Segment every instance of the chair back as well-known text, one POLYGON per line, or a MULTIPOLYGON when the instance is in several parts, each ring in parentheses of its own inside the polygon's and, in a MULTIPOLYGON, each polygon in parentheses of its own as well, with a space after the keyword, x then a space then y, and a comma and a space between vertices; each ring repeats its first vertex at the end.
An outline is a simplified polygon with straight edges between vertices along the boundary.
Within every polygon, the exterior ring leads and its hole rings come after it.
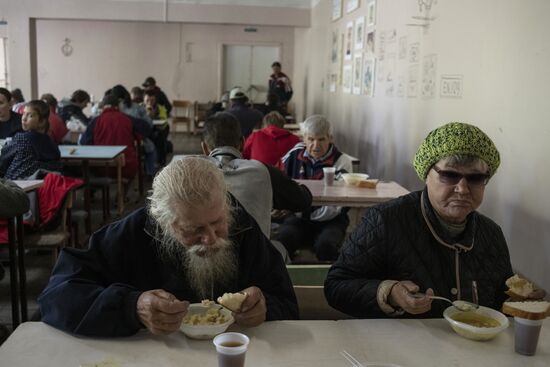
POLYGON ((186 132, 191 132, 192 128, 192 122, 194 118, 195 106, 195 102, 187 100, 174 100, 172 106, 173 106, 172 113, 172 124, 174 128, 173 130, 177 132, 177 124, 186 124, 186 132))

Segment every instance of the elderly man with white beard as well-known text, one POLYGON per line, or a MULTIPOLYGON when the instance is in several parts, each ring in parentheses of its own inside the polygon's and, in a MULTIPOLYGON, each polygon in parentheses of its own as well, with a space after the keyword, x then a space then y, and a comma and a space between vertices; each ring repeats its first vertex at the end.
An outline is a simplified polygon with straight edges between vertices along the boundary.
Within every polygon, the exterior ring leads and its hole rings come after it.
POLYGON ((248 294, 239 312, 233 313, 237 324, 247 327, 256 326, 267 320, 294 319, 298 318, 298 307, 292 285, 281 256, 263 234, 255 221, 227 191, 222 172, 213 164, 203 157, 190 157, 170 163, 155 177, 148 207, 137 210, 128 216, 101 229, 92 235, 88 250, 81 250, 69 248, 63 250, 54 269, 49 283, 38 299, 43 322, 60 329, 79 335, 100 336, 128 336, 146 327, 152 334, 168 334, 178 330, 190 304, 205 299, 214 299, 226 292, 244 292, 248 294))

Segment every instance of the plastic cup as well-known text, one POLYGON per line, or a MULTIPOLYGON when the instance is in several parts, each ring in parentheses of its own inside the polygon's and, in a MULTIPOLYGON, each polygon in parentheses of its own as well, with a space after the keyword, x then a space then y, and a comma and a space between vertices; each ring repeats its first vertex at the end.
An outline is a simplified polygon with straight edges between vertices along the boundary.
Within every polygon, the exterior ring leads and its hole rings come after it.
POLYGON ((324 184, 328 186, 332 186, 334 182, 335 176, 335 168, 333 167, 324 167, 323 170, 324 180, 324 184))
POLYGON ((218 357, 218 367, 243 367, 245 363, 245 356, 249 342, 249 338, 242 333, 230 332, 228 333, 224 333, 219 335, 214 338, 213 343, 215 345, 218 357))
POLYGON ((515 352, 524 355, 530 356, 535 354, 538 342, 540 332, 542 324, 544 320, 531 320, 518 317, 514 317, 514 330, 515 348, 515 352))

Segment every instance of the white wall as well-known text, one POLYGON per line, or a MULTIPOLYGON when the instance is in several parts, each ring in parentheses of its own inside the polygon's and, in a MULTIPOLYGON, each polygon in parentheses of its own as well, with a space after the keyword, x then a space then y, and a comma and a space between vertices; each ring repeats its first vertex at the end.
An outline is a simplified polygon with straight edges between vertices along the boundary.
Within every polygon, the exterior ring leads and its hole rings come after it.
MULTIPOLYGON (((494 141, 501 153, 502 165, 487 187, 484 202, 480 210, 501 225, 507 238, 514 268, 550 290, 550 196, 547 192, 550 176, 546 162, 550 153, 550 105, 547 101, 550 82, 550 35, 550 23, 546 20, 550 10, 550 2, 543 0, 516 1, 512 0, 457 1, 438 0, 429 14, 435 17, 428 28, 406 26, 407 23, 423 23, 411 17, 420 14, 417 1, 377 0, 377 40, 381 31, 396 29, 397 37, 406 36, 409 42, 420 42, 421 55, 437 54, 436 97, 428 99, 414 98, 385 96, 387 83, 377 83, 374 98, 342 93, 340 84, 336 93, 328 93, 327 75, 336 68, 329 63, 330 31, 336 26, 343 32, 346 22, 366 14, 367 1, 363 1, 360 9, 335 22, 331 22, 331 1, 323 1, 312 11, 312 29, 296 31, 295 89, 307 91, 305 98, 301 92, 295 93, 305 103, 303 114, 324 113, 335 123, 337 144, 352 155, 361 157, 362 169, 373 176, 398 181, 411 190, 424 186, 414 172, 411 162, 417 147, 430 130, 449 121, 471 122, 484 130, 494 141), (439 85, 441 74, 463 74, 463 97, 459 99, 441 98, 439 85), (300 57, 300 49, 309 50, 308 57, 300 57)), ((409 61, 395 59, 394 80, 401 76, 407 80, 409 61)))
MULTIPOLYGON (((48 0, 0 0, 0 20, 8 21, 10 84, 21 88, 25 96, 37 97, 40 92, 38 87, 40 74, 44 75, 44 66, 35 72, 33 67, 34 33, 31 26, 34 22, 44 30, 53 31, 63 38, 58 39, 37 29, 38 49, 59 51, 63 41, 66 37, 80 41, 86 41, 87 49, 82 48, 83 43, 78 43, 77 51, 71 58, 92 69, 80 69, 74 75, 75 63, 71 63, 68 69, 72 74, 62 74, 65 79, 86 78, 83 82, 96 81, 91 90, 95 94, 102 93, 111 81, 101 79, 103 75, 96 70, 96 65, 103 66, 104 59, 91 66, 90 59, 82 60, 78 58, 84 54, 88 56, 95 49, 107 50, 112 57, 123 55, 117 60, 111 59, 117 67, 124 65, 118 78, 124 80, 139 81, 151 73, 143 57, 128 63, 126 55, 144 55, 136 49, 142 47, 141 38, 158 43, 159 56, 154 60, 162 70, 158 83, 176 94, 181 90, 183 81, 198 88, 197 94, 201 97, 211 94, 209 82, 216 71, 203 72, 217 58, 214 43, 225 41, 265 42, 282 44, 283 58, 287 71, 292 71, 293 49, 293 27, 308 27, 310 23, 310 10, 302 7, 293 8, 282 6, 276 2, 264 2, 262 6, 186 3, 170 1, 148 0, 133 1, 119 0, 48 0), (194 42, 197 60, 206 61, 200 64, 178 66, 177 48, 181 33, 183 42, 194 42), (259 31, 254 34, 243 34, 244 25, 256 26, 259 31), (139 25, 113 25, 121 21, 134 22, 139 25), (146 34, 146 25, 152 24, 153 34, 146 34), (181 31, 174 28, 174 24, 185 24, 181 31), (200 69, 197 75, 207 80, 195 78, 195 66, 200 69), (70 23, 75 20, 83 21, 82 28, 79 23, 70 23), (187 80, 181 73, 186 73, 191 79, 187 80), (127 69, 135 66, 135 72, 127 69), (129 34, 132 29, 138 34, 129 34), (115 31, 122 32, 119 38, 115 31), (138 79, 132 74, 140 74, 138 79), (84 75, 94 75, 89 79, 84 75), (176 66, 180 72, 176 74, 176 66), (162 54, 169 56, 162 58, 162 54)), ((67 65, 67 60, 60 61, 52 57, 52 60, 67 65)), ((47 74, 52 78, 49 64, 47 74)))
MULTIPOLYGON (((141 85, 146 76, 153 75, 171 99, 178 98, 203 101, 220 99, 219 64, 221 61, 221 44, 226 43, 261 44, 282 46, 282 64, 292 73, 294 45, 294 29, 289 27, 256 26, 257 32, 245 34, 243 26, 231 25, 163 23, 153 22, 76 21, 60 20, 38 20, 37 24, 38 72, 38 85, 39 93, 50 92, 57 96, 67 96, 74 90, 80 88, 87 90, 100 98, 105 90, 118 83, 125 85, 128 89, 136 85, 141 85), (70 38, 73 54, 67 57, 62 54, 61 46, 66 38, 70 38), (191 52, 188 60, 186 52, 191 52)), ((265 75, 266 86, 269 75, 265 75)))

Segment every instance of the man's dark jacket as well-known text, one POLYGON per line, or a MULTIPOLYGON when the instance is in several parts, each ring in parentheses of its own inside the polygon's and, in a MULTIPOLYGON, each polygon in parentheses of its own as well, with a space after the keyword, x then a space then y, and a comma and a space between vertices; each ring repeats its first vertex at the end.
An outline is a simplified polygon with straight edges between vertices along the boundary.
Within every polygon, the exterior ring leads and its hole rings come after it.
MULTIPOLYGON (((410 280, 418 285, 422 291, 432 288, 435 295, 442 296, 453 300, 457 298, 450 290, 456 287, 455 262, 456 251, 439 243, 430 232, 421 212, 419 191, 368 209, 362 222, 344 244, 340 256, 330 269, 325 284, 325 294, 330 306, 357 318, 386 317, 377 304, 377 289, 382 280, 410 280)), ((500 227, 490 219, 476 212, 472 212, 468 217, 465 232, 454 241, 467 245, 474 244, 470 251, 459 251, 459 268, 462 299, 472 301, 471 285, 473 280, 477 281, 479 300, 481 305, 499 310, 505 298, 505 280, 513 274, 507 245, 500 227)), ((447 236, 435 217, 433 209, 430 205, 425 190, 427 215, 436 232, 445 242, 453 244, 453 239, 447 236)), ((443 310, 450 305, 439 301, 433 301, 431 311, 417 316, 406 314, 403 317, 442 317, 443 310)))
MULTIPOLYGON (((42 321, 59 329, 77 334, 95 336, 125 336, 134 334, 143 327, 136 314, 136 304, 141 292, 154 289, 163 289, 173 294, 179 299, 194 303, 202 300, 189 286, 185 274, 169 261, 161 260, 158 253, 159 242, 153 237, 154 225, 145 208, 136 211, 125 218, 101 229, 90 238, 90 248, 86 251, 69 248, 63 250, 54 269, 48 285, 39 298, 42 321)), ((231 285, 223 289, 214 289, 214 299, 226 292, 237 292, 251 286, 260 287, 266 299, 267 320, 298 319, 298 306, 291 282, 281 256, 262 233, 254 220, 240 206, 235 209, 234 225, 231 230, 229 239, 234 242, 238 256, 238 275, 231 285)))

